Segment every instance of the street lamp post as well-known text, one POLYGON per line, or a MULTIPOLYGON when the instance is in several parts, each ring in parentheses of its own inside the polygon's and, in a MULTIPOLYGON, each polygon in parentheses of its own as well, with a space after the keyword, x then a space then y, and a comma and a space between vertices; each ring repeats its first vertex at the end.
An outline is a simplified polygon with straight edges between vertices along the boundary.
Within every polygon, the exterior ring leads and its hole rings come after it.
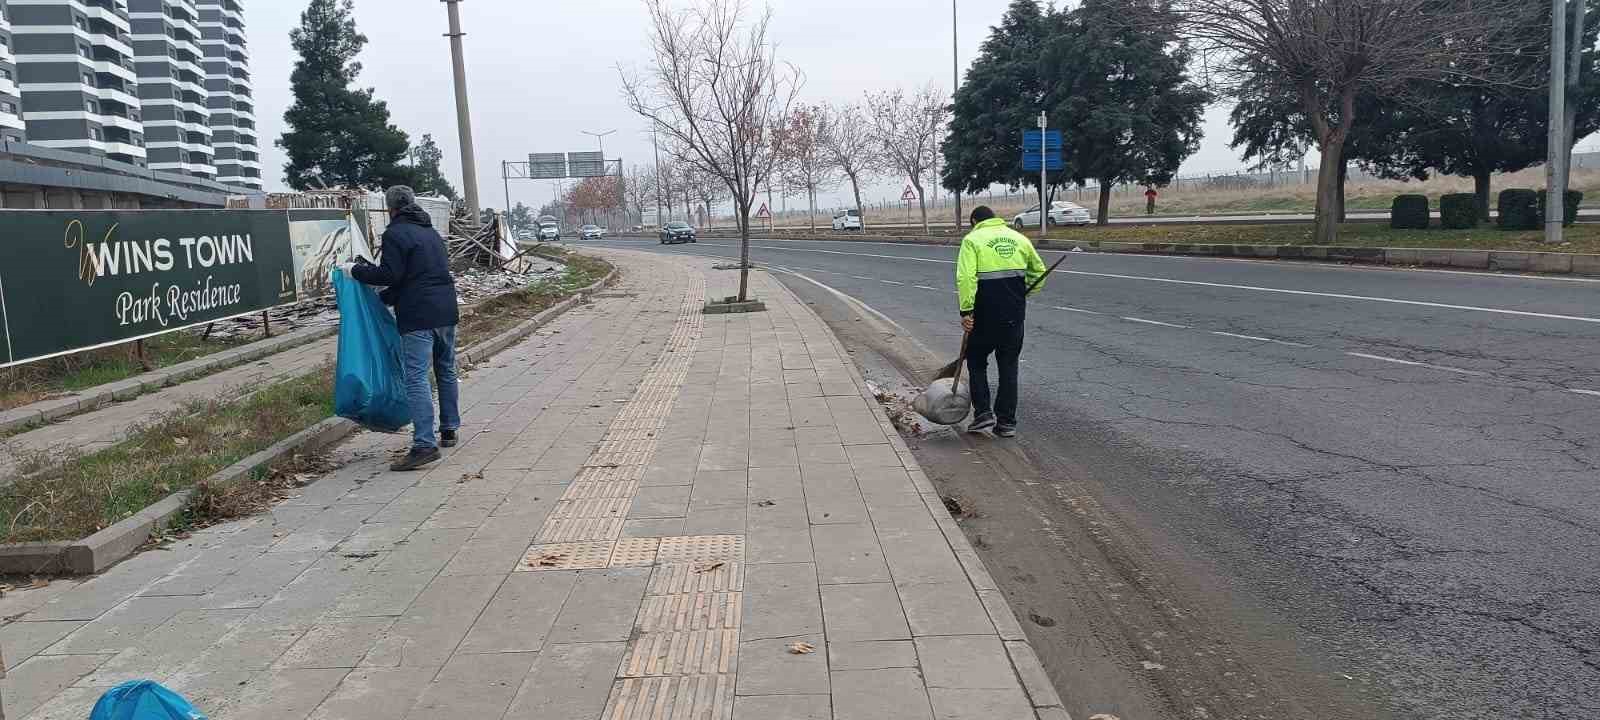
POLYGON ((466 202, 474 223, 480 220, 480 209, 472 131, 466 81, 466 76, 459 7, 460 0, 441 0, 448 6, 449 32, 453 64, 456 108, 458 115, 458 130, 462 156, 463 185, 466 202))
MULTIPOLYGON (((955 93, 959 86, 959 57, 957 0, 952 0, 952 98, 952 106, 954 102, 955 93)), ((961 190, 954 190, 955 201, 955 227, 958 235, 962 227, 962 205, 961 190)))

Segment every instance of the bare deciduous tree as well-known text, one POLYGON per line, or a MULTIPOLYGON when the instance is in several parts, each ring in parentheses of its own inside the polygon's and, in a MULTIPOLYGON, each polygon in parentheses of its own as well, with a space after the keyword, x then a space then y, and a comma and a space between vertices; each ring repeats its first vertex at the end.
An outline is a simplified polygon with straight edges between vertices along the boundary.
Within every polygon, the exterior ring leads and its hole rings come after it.
POLYGON ((1495 59, 1515 52, 1508 29, 1533 20, 1528 9, 1538 5, 1527 0, 1171 0, 1172 21, 1196 45, 1210 80, 1234 94, 1265 82, 1294 86, 1313 130, 1321 155, 1317 196, 1316 240, 1330 245, 1337 237, 1339 187, 1345 142, 1358 122, 1356 98, 1365 91, 1399 100, 1408 84, 1437 81, 1517 82, 1501 74, 1495 59))
POLYGON ((936 85, 929 84, 909 94, 900 89, 867 95, 868 118, 872 137, 886 166, 906 175, 917 196, 924 233, 929 231, 924 183, 937 163, 940 142, 948 112, 947 98, 936 85))
POLYGON ((655 196, 655 171, 653 167, 640 164, 633 164, 628 169, 624 184, 626 204, 625 213, 629 215, 636 214, 643 223, 644 208, 647 203, 653 203, 655 196))
POLYGON ((866 219, 860 189, 862 182, 869 179, 879 171, 884 164, 872 136, 871 127, 865 112, 858 103, 823 105, 818 124, 819 144, 826 162, 837 172, 845 176, 851 183, 856 208, 861 217, 862 227, 866 227, 866 219))
POLYGON ((738 300, 748 300, 750 216, 758 188, 769 180, 777 161, 769 136, 787 114, 801 84, 800 72, 792 66, 779 63, 768 37, 771 10, 749 18, 742 0, 702 0, 689 10, 673 10, 665 0, 644 0, 651 19, 650 44, 653 63, 642 75, 621 71, 625 98, 631 110, 651 121, 667 137, 674 161, 722 180, 731 195, 741 234, 741 270, 738 300))
POLYGON ((780 174, 785 184, 805 193, 808 201, 808 218, 810 231, 816 232, 816 199, 819 187, 836 180, 836 170, 822 147, 821 126, 823 111, 820 105, 796 107, 777 131, 780 160, 780 174))

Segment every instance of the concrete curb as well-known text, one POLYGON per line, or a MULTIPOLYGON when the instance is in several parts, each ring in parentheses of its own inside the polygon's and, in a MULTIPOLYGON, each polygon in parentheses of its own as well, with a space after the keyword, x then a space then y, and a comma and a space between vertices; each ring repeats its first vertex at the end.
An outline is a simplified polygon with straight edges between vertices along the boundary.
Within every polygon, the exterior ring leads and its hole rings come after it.
MULTIPOLYGON (((1114 241, 1076 241, 1050 240, 1036 246, 1044 249, 1069 250, 1075 247, 1088 251, 1115 253, 1241 258, 1327 261, 1410 267, 1433 267, 1468 270, 1555 274, 1600 275, 1600 254, 1470 249, 1248 244, 1138 243, 1114 241)), ((954 246, 958 241, 955 236, 932 238, 920 236, 868 235, 842 236, 831 235, 781 234, 780 240, 878 242, 936 246, 954 246)))
MULTIPOLYGON (((184 509, 194 490, 186 489, 171 494, 160 501, 82 540, 44 543, 28 543, 0 545, 0 573, 89 575, 100 572, 131 554, 148 540, 153 530, 165 523, 184 509)), ((213 474, 203 482, 216 486, 226 486, 250 479, 254 472, 293 455, 314 452, 338 442, 359 428, 355 423, 341 418, 327 418, 213 474)))
POLYGON ((192 379, 235 367, 333 335, 338 329, 334 326, 305 328, 271 338, 261 340, 118 381, 97 386, 67 397, 51 399, 0 412, 0 435, 34 425, 40 425, 95 409, 115 401, 124 401, 192 379))
MULTIPOLYGON (((872 408, 891 446, 906 469, 920 496, 961 565, 970 583, 977 593, 1007 651, 1008 656, 1039 720, 1063 720, 1069 717, 1056 690, 1049 679, 1003 594, 998 588, 979 556, 945 506, 943 500, 875 396, 838 337, 815 312, 796 297, 797 305, 813 315, 828 331, 828 336, 861 395, 872 408)), ((781 290, 793 297, 793 292, 779 283, 781 290)))
MULTIPOLYGON (((81 540, 70 541, 0 544, 0 574, 45 574, 90 575, 99 573, 132 554, 148 540, 153 530, 162 526, 183 510, 194 492, 192 488, 175 492, 139 512, 81 540)), ((211 475, 202 482, 216 486, 226 486, 249 478, 255 472, 293 455, 313 453, 338 443, 360 428, 355 422, 331 416, 211 475)), ((605 277, 511 329, 457 352, 468 363, 481 362, 519 341, 582 301, 584 296, 609 284, 618 274, 614 267, 605 277)))

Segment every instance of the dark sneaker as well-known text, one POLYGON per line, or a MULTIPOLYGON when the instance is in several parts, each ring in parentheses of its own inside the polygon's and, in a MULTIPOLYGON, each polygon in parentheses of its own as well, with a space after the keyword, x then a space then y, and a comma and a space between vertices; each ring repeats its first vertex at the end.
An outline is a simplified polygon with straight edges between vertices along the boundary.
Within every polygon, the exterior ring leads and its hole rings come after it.
POLYGON ((999 425, 995 431, 995 433, 998 437, 1005 438, 1013 438, 1017 435, 1017 431, 1015 425, 999 425))
POLYGON ((458 432, 455 430, 442 430, 440 434, 440 446, 444 448, 454 448, 458 443, 458 432))
POLYGON ((402 458, 391 465, 391 471, 411 471, 441 459, 441 453, 438 448, 419 449, 413 448, 402 458))
POLYGON ((968 433, 977 433, 991 431, 996 427, 997 423, 995 416, 992 414, 984 414, 976 417, 969 425, 967 429, 968 433))

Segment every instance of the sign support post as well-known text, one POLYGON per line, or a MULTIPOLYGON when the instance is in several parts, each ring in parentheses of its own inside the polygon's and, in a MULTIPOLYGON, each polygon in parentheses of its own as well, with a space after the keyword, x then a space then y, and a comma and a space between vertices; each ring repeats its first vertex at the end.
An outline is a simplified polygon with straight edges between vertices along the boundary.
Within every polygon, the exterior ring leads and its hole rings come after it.
POLYGON ((1040 143, 1040 222, 1039 237, 1042 244, 1046 240, 1049 220, 1049 209, 1047 205, 1047 186, 1048 168, 1047 155, 1049 142, 1046 131, 1048 123, 1046 113, 1042 110, 1039 116, 1038 125, 1042 136, 1046 139, 1040 143))

